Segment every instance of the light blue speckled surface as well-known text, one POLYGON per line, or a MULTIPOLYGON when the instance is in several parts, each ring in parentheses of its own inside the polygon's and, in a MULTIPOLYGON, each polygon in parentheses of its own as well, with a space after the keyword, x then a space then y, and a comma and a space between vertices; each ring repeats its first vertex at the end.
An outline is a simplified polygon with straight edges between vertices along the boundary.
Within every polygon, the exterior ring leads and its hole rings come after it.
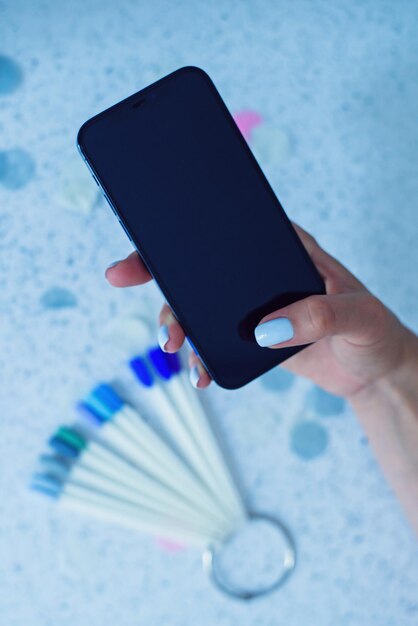
POLYGON ((181 2, 0 0, 0 98, 1 410, 0 621, 3 626, 178 625, 409 626, 418 624, 418 578, 417 545, 393 496, 382 477, 352 412, 312 389, 311 383, 274 374, 233 394, 213 387, 205 394, 252 505, 282 515, 296 536, 300 558, 297 571, 283 590, 248 607, 221 597, 206 582, 195 551, 165 553, 151 538, 61 512, 27 489, 30 472, 46 438, 59 422, 73 419, 72 404, 98 380, 112 378, 124 369, 119 352, 109 340, 109 325, 132 308, 154 315, 161 299, 153 286, 121 292, 108 287, 103 278, 105 265, 129 252, 129 244, 104 202, 97 201, 94 183, 85 179, 75 149, 76 130, 86 118, 181 65, 198 64, 210 73, 232 111, 254 109, 266 120, 253 147, 290 216, 309 230, 417 331, 418 63, 418 5, 414 2, 181 2), (317 426, 306 439, 305 419, 317 426))

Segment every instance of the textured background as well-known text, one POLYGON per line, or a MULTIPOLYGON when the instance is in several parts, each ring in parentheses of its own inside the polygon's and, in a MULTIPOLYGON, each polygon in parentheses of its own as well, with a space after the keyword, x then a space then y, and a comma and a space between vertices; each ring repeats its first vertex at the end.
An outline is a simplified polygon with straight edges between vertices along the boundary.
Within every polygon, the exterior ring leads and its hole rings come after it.
POLYGON ((129 251, 129 244, 85 172, 74 147, 77 129, 85 119, 181 65, 198 64, 209 72, 233 112, 256 110, 263 118, 250 143, 288 212, 364 280, 404 321, 417 330, 417 267, 418 123, 418 6, 416 2, 231 2, 49 1, 0 0, 0 234, 1 256, 0 326, 1 417, 0 620, 5 626, 88 625, 284 624, 288 626, 375 625, 413 626, 418 620, 416 543, 389 488, 385 483, 353 414, 343 403, 317 391, 309 382, 274 373, 235 393, 213 388, 204 393, 252 505, 282 515, 296 536, 300 557, 297 571, 283 590, 247 607, 216 594, 201 572, 196 551, 166 552, 151 538, 61 512, 27 488, 30 474, 47 437, 60 422, 74 419, 72 404, 98 380, 125 377, 133 313, 152 319, 161 299, 153 286, 123 291, 112 290, 102 278, 105 266, 129 251))

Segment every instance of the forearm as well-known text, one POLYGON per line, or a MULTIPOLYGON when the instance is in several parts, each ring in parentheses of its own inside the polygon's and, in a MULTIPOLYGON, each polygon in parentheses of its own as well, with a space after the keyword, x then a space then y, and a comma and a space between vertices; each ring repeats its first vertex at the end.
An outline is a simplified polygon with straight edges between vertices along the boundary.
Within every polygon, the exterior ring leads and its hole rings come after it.
POLYGON ((398 367, 390 373, 364 388, 349 398, 351 404, 358 417, 376 457, 388 482, 394 490, 412 526, 418 535, 418 338, 408 331, 403 357, 398 367))

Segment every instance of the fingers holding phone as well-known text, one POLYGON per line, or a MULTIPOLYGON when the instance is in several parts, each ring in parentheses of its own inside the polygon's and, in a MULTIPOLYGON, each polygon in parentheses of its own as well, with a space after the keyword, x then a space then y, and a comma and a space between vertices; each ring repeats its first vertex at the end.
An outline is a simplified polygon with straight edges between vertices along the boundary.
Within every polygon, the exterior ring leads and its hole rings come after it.
MULTIPOLYGON (((106 278, 111 285, 120 288, 140 285, 149 282, 152 278, 139 256, 137 252, 133 252, 127 258, 111 264, 106 270, 105 274, 106 278)), ((177 352, 182 346, 185 340, 185 334, 181 326, 172 312, 168 304, 164 304, 159 315, 159 322, 158 341, 162 350, 171 353, 177 352)), ((190 377, 190 381, 195 388, 202 388, 206 387, 210 384, 211 379, 202 362, 196 354, 192 352, 189 357, 190 377)))
POLYGON ((174 315, 168 304, 164 304, 159 316, 159 322, 158 341, 160 346, 163 351, 171 353, 177 352, 183 345, 185 338, 185 334, 181 326, 174 315))
POLYGON ((105 273, 106 278, 113 287, 127 287, 139 285, 149 282, 152 278, 136 251, 134 251, 125 259, 117 261, 108 266, 105 273))

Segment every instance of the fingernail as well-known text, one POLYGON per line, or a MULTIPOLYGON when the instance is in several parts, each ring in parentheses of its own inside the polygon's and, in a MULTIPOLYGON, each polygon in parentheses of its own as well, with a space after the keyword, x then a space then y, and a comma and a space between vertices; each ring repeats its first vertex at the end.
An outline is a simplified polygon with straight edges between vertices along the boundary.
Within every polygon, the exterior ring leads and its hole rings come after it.
POLYGON ((119 264, 121 260, 116 260, 118 261, 115 261, 109 265, 107 269, 113 268, 114 267, 119 264))
POLYGON ((262 347, 267 347, 287 341, 293 338, 294 334, 293 326, 288 318, 277 318, 259 325, 256 327, 254 332, 257 343, 262 347))
POLYGON ((161 349, 165 352, 165 347, 170 338, 168 327, 167 325, 163 325, 159 328, 157 336, 159 345, 161 349))
POLYGON ((200 373, 197 365, 194 365, 191 369, 189 374, 191 385, 192 383, 193 387, 197 388, 199 380, 200 380, 200 373))

